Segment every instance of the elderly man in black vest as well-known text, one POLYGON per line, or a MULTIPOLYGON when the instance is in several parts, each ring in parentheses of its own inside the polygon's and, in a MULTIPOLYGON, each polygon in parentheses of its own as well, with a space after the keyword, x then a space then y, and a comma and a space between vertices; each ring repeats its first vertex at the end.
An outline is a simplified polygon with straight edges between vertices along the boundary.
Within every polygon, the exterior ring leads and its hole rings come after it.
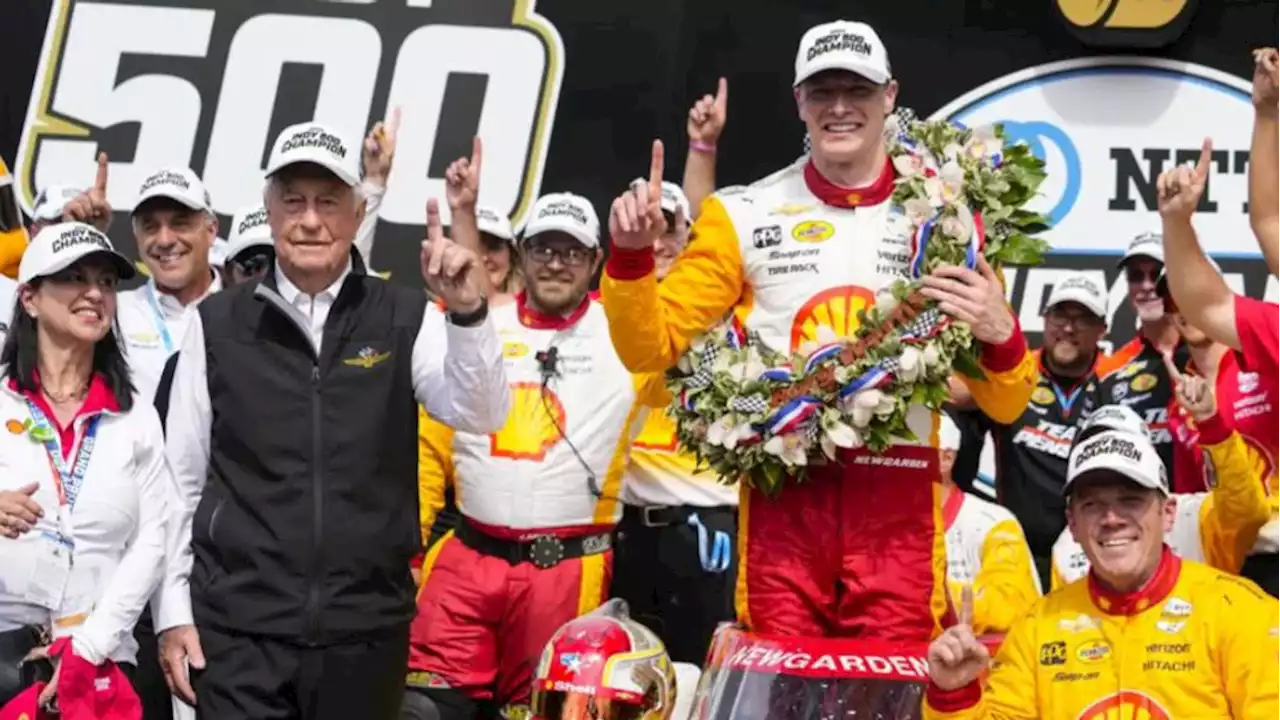
POLYGON ((264 280, 232 287, 203 302, 181 346, 168 417, 168 455, 178 488, 180 523, 155 615, 166 675, 175 692, 207 719, 332 718, 394 718, 399 711, 415 593, 409 561, 420 550, 417 489, 417 403, 442 423, 473 434, 499 430, 509 404, 500 344, 489 321, 473 253, 443 237, 435 200, 428 203, 428 236, 421 258, 424 281, 449 304, 450 314, 426 313, 422 291, 393 285, 363 272, 351 248, 365 208, 359 191, 359 149, 331 127, 308 123, 287 128, 278 139, 268 162, 265 202, 275 243, 277 266, 264 280))

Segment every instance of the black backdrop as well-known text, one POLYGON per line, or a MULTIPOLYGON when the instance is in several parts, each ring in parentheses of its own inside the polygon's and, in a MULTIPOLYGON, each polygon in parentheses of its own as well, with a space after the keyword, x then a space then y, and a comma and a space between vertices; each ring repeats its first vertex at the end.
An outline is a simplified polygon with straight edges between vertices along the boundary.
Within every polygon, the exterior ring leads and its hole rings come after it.
MULTIPOLYGON (((870 21, 883 36, 902 86, 901 102, 926 115, 974 87, 1027 66, 1099 52, 1082 46, 1066 29, 1050 0, 896 0, 862 4, 821 0, 756 0, 746 3, 723 0, 539 0, 536 10, 556 26, 564 45, 564 74, 541 185, 544 191, 571 190, 588 196, 603 215, 617 189, 646 170, 650 138, 660 137, 668 144, 668 179, 678 180, 685 147, 684 118, 692 98, 714 89, 717 75, 729 77, 729 124, 720 145, 720 183, 747 183, 796 158, 803 135, 789 93, 795 43, 809 25, 841 17, 870 21)), ((1246 79, 1251 71, 1249 48, 1276 44, 1277 4, 1274 0, 1208 0, 1200 3, 1188 30, 1169 47, 1148 53, 1196 62, 1246 79)), ((0 77, 0 153, 13 167, 50 10, 50 0, 16 0, 6 3, 0 30, 4 40, 4 70, 0 77)), ((252 12, 357 12, 380 29, 404 24, 406 0, 383 0, 361 6, 305 0, 256 0, 252 12)), ((408 282, 415 281, 413 256, 420 227, 382 223, 373 264, 408 282)), ((512 0, 419 0, 426 22, 479 23, 510 17, 512 0)), ((436 139, 430 169, 438 172, 445 158, 461 156, 469 150, 469 130, 436 139)), ((1253 260, 1224 262, 1228 272, 1243 272, 1249 293, 1261 295, 1266 280, 1253 260)), ((130 157, 130 133, 104 128, 100 142, 113 156, 130 157)), ((1113 257, 1059 255, 1051 261, 1057 266, 1110 267, 1113 257)), ((282 111, 278 106, 271 126, 310 118, 290 116, 286 74, 282 111)), ((112 230, 121 246, 132 248, 122 216, 112 230)), ((205 7, 242 6, 244 0, 211 0, 205 7)), ((184 0, 133 0, 140 5, 184 4, 184 0)), ((294 114, 311 112, 315 101, 295 103, 294 114)), ((1132 327, 1132 317, 1119 314, 1116 328, 1132 327)), ((370 114, 369 122, 381 116, 385 95, 370 114)), ((192 169, 204 172, 197 157, 192 169)), ((1026 298, 1037 307, 1042 298, 1026 298)))

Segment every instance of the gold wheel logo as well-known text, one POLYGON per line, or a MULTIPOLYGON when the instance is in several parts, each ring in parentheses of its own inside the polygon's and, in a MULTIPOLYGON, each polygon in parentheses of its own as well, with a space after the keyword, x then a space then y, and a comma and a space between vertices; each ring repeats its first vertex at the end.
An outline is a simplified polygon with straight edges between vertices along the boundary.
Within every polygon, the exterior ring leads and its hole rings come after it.
POLYGON ((819 327, 829 328, 839 338, 853 337, 860 325, 858 314, 874 305, 874 294, 866 288, 855 286, 842 286, 827 290, 814 296, 799 310, 794 318, 791 335, 791 347, 793 351, 806 341, 818 342, 819 327))
POLYGON ((1084 43, 1093 46, 1120 47, 1158 47, 1171 43, 1182 34, 1196 10, 1198 0, 1055 0, 1056 9, 1073 34, 1084 43))

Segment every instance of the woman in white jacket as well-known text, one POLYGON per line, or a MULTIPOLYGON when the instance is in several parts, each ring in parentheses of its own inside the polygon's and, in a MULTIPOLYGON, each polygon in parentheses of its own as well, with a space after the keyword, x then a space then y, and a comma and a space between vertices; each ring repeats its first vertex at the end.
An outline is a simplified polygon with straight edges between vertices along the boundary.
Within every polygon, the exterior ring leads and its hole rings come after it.
MULTIPOLYGON (((17 666, 24 657, 62 636, 70 636, 72 651, 95 666, 113 660, 129 674, 137 652, 131 629, 158 583, 163 566, 169 481, 159 420, 150 403, 136 403, 127 365, 115 328, 117 281, 134 276, 133 267, 98 230, 82 223, 62 223, 43 228, 24 253, 10 332, 0 353, 0 705, 22 689, 17 666)), ((56 693, 56 673, 41 698, 46 701, 56 693)))

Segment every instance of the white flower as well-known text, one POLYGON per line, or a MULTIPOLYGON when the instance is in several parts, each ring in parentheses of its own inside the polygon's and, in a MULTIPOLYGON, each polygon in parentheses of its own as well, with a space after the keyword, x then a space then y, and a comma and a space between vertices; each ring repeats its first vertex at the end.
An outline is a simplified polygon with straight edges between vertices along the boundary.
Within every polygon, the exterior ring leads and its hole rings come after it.
POLYGON ((962 146, 955 142, 951 142, 946 145, 943 150, 943 158, 947 161, 954 161, 960 156, 963 151, 962 146))
POLYGON ((690 354, 687 353, 681 357, 677 366, 680 371, 685 374, 690 374, 694 372, 694 362, 690 354))
POLYGON ((719 373, 728 372, 734 363, 732 353, 726 349, 717 353, 711 369, 713 373, 719 373))
POLYGON ((899 175, 906 178, 918 176, 923 174, 924 168, 923 160, 918 156, 911 153, 904 153, 893 157, 893 166, 899 175))
POLYGON ((893 396, 887 395, 883 395, 881 400, 874 410, 874 414, 882 418, 887 418, 892 415, 897 408, 897 399, 893 396))
POLYGON ((899 304, 899 302, 892 292, 892 286, 885 286, 876 292, 875 302, 875 306, 883 312, 888 313, 892 312, 899 304))
POLYGON ((860 434, 850 426, 837 420, 824 427, 823 437, 828 438, 838 447, 849 449, 859 447, 862 443, 860 434))
POLYGON ((774 437, 766 442, 763 449, 768 453, 777 457, 787 464, 794 466, 802 466, 807 464, 808 443, 803 432, 795 432, 774 437))
POLYGON ((959 217, 951 216, 945 216, 939 224, 939 228, 944 235, 954 240, 963 242, 969 240, 969 234, 965 225, 959 217))
MULTIPOLYGON (((935 214, 935 208, 927 198, 912 197, 903 203, 903 210, 906 216, 912 225, 917 227, 925 222, 935 214)), ((940 181, 934 182, 940 193, 941 188, 940 181)), ((930 181, 926 181, 926 191, 927 191, 930 181)))
POLYGON ((708 342, 708 334, 702 334, 694 338, 689 348, 696 353, 700 353, 705 347, 708 342))
POLYGON ((764 373, 767 368, 759 359, 754 359, 748 358, 743 362, 738 362, 731 365, 726 369, 726 373, 731 377, 739 381, 744 382, 756 380, 764 373))
POLYGON ((885 397, 884 393, 879 390, 874 388, 860 390, 854 396, 854 406, 870 409, 877 407, 882 402, 885 397))
POLYGON ((907 346, 901 352, 899 358, 899 370, 897 374, 900 380, 910 383, 915 381, 923 375, 924 369, 922 353, 912 346, 907 346))
POLYGON ((719 418, 708 427, 706 435, 706 442, 711 445, 716 446, 726 446, 727 439, 734 429, 735 423, 730 415, 726 415, 719 418))
POLYGON ((945 163, 939 172, 938 177, 941 181, 941 195, 944 202, 949 204, 959 200, 963 195, 965 176, 964 171, 957 161, 952 160, 945 163))
POLYGON ((935 342, 930 342, 926 345, 922 355, 923 361, 927 369, 937 369, 941 363, 941 356, 935 342))
POLYGON ((945 205, 943 189, 943 182, 940 177, 930 177, 924 181, 925 198, 930 205, 931 209, 939 209, 945 205))
POLYGON ((984 125, 974 129, 966 149, 972 157, 989 161, 993 157, 1003 152, 1003 143, 997 135, 993 125, 984 125))
POLYGON ((872 408, 863 407, 855 405, 849 413, 851 424, 856 428, 865 428, 869 425, 874 413, 872 408))

